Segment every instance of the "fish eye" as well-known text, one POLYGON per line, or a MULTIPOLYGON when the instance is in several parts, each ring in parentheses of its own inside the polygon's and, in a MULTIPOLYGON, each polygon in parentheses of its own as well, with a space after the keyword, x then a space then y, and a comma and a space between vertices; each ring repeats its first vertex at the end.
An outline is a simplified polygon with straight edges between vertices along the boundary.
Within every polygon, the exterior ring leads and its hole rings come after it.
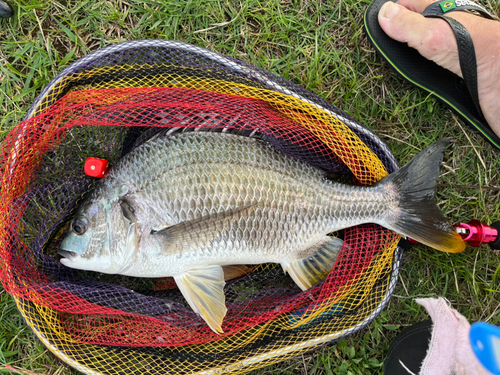
POLYGON ((71 223, 72 230, 75 234, 80 235, 82 235, 87 231, 88 227, 88 222, 86 219, 82 218, 78 218, 78 219, 73 220, 72 225, 71 223))

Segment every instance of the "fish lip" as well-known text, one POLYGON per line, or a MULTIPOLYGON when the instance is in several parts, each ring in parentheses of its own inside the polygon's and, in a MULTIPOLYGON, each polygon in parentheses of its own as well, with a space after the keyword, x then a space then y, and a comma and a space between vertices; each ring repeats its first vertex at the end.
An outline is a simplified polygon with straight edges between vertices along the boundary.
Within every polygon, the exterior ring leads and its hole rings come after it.
POLYGON ((58 252, 58 254, 62 256, 62 257, 71 261, 73 261, 73 259, 76 255, 76 253, 70 251, 62 250, 64 249, 59 249, 58 252))

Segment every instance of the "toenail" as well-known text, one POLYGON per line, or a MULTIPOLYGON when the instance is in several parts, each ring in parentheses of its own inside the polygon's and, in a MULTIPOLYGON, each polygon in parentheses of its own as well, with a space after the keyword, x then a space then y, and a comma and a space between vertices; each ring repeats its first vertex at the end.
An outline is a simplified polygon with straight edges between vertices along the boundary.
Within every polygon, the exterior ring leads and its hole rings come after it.
POLYGON ((382 17, 384 17, 388 19, 392 19, 398 12, 399 10, 399 6, 390 1, 385 4, 384 5, 382 9, 382 17))

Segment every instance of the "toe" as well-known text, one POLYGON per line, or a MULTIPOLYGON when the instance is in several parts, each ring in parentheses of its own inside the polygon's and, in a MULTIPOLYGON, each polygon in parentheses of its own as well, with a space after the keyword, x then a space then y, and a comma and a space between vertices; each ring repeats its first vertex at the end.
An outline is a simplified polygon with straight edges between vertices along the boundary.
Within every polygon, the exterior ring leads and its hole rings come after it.
POLYGON ((456 40, 450 28, 444 20, 424 17, 420 14, 412 11, 400 5, 390 2, 386 2, 379 12, 379 23, 381 27, 388 36, 400 42, 407 43, 411 47, 415 48, 424 57, 435 62, 456 74, 461 75, 458 59, 456 40))
POLYGON ((380 10, 378 19, 383 30, 392 38, 401 42, 412 42, 421 40, 426 28, 425 18, 417 13, 410 11, 402 6, 389 1, 390 2, 385 3, 380 10))

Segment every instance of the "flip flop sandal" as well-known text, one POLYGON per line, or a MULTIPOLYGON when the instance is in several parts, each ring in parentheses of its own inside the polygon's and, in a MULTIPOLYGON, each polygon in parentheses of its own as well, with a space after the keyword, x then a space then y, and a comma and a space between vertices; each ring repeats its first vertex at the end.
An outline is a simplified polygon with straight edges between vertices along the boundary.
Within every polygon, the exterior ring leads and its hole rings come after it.
POLYGON ((474 47, 471 36, 462 24, 452 18, 446 16, 447 13, 455 11, 474 10, 486 18, 496 20, 481 6, 476 4, 469 0, 448 0, 432 3, 423 13, 424 17, 441 18, 448 22, 454 33, 457 40, 460 64, 464 79, 445 69, 420 55, 417 50, 410 47, 405 43, 398 42, 387 36, 378 23, 378 13, 383 4, 390 0, 374 0, 365 13, 364 19, 365 29, 371 43, 380 54, 398 74, 419 88, 431 94, 451 109, 468 125, 479 132, 489 142, 500 150, 500 139, 492 130, 483 116, 479 104, 477 81, 477 68, 474 47))
POLYGON ((433 324, 431 320, 426 320, 415 324, 402 331, 391 344, 387 357, 384 363, 384 374, 389 375, 403 375, 416 374, 420 373, 421 366, 426 356, 432 334, 432 330, 433 324))
POLYGON ((0 0, 0 17, 3 18, 8 18, 12 16, 13 14, 13 10, 11 6, 6 2, 2 0, 0 0))

